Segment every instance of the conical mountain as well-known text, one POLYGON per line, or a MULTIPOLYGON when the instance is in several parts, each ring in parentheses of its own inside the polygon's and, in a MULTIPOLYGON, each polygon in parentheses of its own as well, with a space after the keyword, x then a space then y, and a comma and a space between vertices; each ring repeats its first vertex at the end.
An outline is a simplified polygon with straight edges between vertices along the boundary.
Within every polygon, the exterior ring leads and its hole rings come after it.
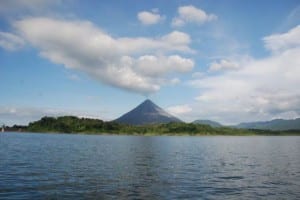
POLYGON ((155 124, 173 122, 180 122, 182 121, 168 113, 148 99, 142 103, 132 110, 115 120, 115 121, 120 123, 134 125, 155 124))

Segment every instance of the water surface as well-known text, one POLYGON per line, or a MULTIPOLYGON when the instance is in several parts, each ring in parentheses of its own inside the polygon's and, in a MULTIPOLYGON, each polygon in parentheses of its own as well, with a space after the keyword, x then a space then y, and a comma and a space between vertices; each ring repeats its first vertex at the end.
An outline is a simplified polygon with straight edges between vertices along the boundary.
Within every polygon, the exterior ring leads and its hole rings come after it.
POLYGON ((300 199, 300 136, 252 136, 248 137, 222 136, 205 137, 163 136, 146 137, 140 136, 109 136, 87 135, 47 134, 13 133, 0 134, 0 199, 71 199, 75 198, 90 199, 218 199, 300 199))

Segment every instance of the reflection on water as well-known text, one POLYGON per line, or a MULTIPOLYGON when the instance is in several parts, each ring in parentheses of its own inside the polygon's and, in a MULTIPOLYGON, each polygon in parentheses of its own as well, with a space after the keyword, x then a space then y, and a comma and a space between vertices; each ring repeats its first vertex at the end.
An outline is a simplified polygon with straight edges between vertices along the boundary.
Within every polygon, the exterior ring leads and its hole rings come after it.
POLYGON ((201 198, 218 199, 300 199, 300 137, 149 137, 127 136, 96 136, 53 134, 26 134, 8 133, 0 135, 0 199, 16 199, 47 198, 52 199, 71 198, 100 198, 109 199, 113 198, 136 199, 197 199, 201 198))

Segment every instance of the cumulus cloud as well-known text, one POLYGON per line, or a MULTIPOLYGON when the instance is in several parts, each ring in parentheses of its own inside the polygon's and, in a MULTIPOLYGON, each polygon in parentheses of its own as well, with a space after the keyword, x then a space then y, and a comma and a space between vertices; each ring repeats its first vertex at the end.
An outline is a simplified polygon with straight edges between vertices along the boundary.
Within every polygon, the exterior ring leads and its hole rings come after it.
POLYGON ((25 41, 20 37, 14 34, 9 33, 5 32, 0 32, 0 47, 4 48, 5 50, 12 51, 22 48, 25 44, 25 41))
POLYGON ((189 58, 184 58, 179 55, 173 53, 178 52, 190 53, 194 51, 189 47, 190 39, 188 34, 181 32, 175 31, 161 37, 155 38, 138 37, 134 38, 123 37, 115 38, 106 33, 88 21, 75 21, 61 20, 49 18, 28 18, 14 22, 14 26, 19 35, 25 39, 30 44, 40 50, 40 55, 48 59, 54 63, 62 64, 67 68, 83 71, 92 77, 102 82, 112 86, 143 94, 148 94, 159 90, 162 84, 166 82, 164 75, 176 72, 187 72, 193 68, 194 62, 189 58))
POLYGON ((142 74, 148 76, 159 76, 163 74, 168 73, 171 71, 178 72, 187 72, 191 70, 194 66, 194 62, 190 59, 183 58, 178 55, 174 55, 166 57, 162 57, 162 56, 159 57, 151 55, 146 55, 138 58, 135 62, 135 64, 137 71, 142 74))
POLYGON ((159 38, 147 38, 143 37, 131 38, 122 37, 124 38, 115 38, 117 39, 112 38, 113 41, 118 44, 118 50, 119 50, 124 54, 130 54, 144 52, 149 52, 153 51, 153 50, 162 52, 163 51, 178 51, 182 52, 193 53, 194 51, 188 45, 190 44, 191 40, 189 35, 183 32, 175 31, 172 32, 159 38))
POLYGON ((212 21, 217 19, 217 16, 213 14, 209 14, 207 13, 203 10, 199 8, 197 8, 191 5, 187 5, 189 6, 182 6, 178 8, 178 16, 172 19, 172 26, 179 27, 184 25, 187 23, 191 23, 202 24, 206 22, 212 21))
POLYGON ((209 67, 209 70, 212 71, 230 70, 235 70, 239 68, 239 64, 236 62, 224 59, 222 59, 218 62, 215 62, 217 61, 211 63, 209 67))
POLYGON ((283 117, 288 118, 300 117, 300 91, 299 87, 300 83, 300 44, 297 42, 300 41, 300 36, 291 36, 293 40, 286 39, 288 35, 296 30, 295 28, 286 33, 278 34, 266 37, 265 44, 271 51, 280 49, 281 51, 261 59, 254 60, 243 64, 243 67, 238 70, 232 71, 227 71, 223 73, 212 76, 207 75, 201 78, 191 81, 190 84, 195 87, 200 88, 201 94, 195 98, 198 102, 193 109, 202 111, 197 114, 199 118, 219 119, 224 123, 234 123, 244 121, 251 121, 266 120, 283 117), (275 38, 290 42, 284 43, 279 43, 275 38))
POLYGON ((176 45, 185 45, 190 43, 191 41, 190 36, 187 34, 182 32, 176 31, 174 31, 162 37, 162 41, 172 45, 178 46, 176 45))
POLYGON ((142 24, 147 25, 151 25, 156 24, 160 22, 165 18, 159 14, 157 10, 153 10, 155 11, 143 11, 138 13, 137 16, 138 19, 142 24))

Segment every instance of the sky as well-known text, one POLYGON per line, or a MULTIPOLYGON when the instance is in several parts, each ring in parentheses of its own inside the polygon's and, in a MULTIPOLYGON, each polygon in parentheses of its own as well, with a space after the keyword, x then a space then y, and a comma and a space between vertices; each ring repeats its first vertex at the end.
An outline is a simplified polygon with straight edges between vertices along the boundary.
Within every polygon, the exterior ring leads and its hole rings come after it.
POLYGON ((8 125, 19 124, 27 124, 44 116, 74 115, 78 116, 112 120, 127 112, 148 98, 172 114, 187 122, 199 119, 205 119, 217 121, 227 125, 244 122, 272 120, 278 118, 289 119, 300 118, 300 0, 225 0, 175 0, 171 1, 151 0, 132 0, 128 1, 116 0, 0 0, 0 90, 0 123, 8 125))

